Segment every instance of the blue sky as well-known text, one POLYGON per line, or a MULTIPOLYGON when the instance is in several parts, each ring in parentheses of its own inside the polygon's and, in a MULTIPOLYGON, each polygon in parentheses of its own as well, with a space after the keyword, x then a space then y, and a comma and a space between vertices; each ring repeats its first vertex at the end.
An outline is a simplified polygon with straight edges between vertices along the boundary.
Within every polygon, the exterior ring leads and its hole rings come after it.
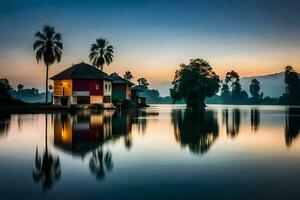
POLYGON ((265 74, 282 71, 285 65, 292 65, 299 71, 300 57, 300 5, 299 1, 257 0, 247 0, 239 1, 231 0, 147 1, 87 1, 75 0, 71 1, 45 0, 26 1, 22 0, 17 1, 13 0, 7 1, 0 0, 0 74, 10 79, 13 85, 21 82, 26 86, 42 88, 44 81, 44 65, 36 63, 32 49, 32 44, 34 40, 34 34, 46 24, 52 25, 63 35, 64 49, 62 62, 51 66, 50 76, 68 67, 73 63, 84 61, 89 62, 88 58, 89 48, 96 38, 101 37, 107 38, 115 48, 115 61, 103 70, 109 73, 115 71, 121 74, 126 70, 132 71, 136 78, 143 76, 153 83, 153 87, 172 80, 174 72, 180 63, 186 62, 190 59, 199 57, 208 60, 221 77, 229 70, 234 69, 244 76, 265 74))

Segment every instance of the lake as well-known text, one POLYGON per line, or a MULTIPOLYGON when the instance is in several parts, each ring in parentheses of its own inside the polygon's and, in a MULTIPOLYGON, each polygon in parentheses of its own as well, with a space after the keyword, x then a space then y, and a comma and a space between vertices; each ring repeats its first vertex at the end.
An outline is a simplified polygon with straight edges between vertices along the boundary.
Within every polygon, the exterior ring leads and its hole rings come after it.
POLYGON ((299 185, 300 181, 300 108, 277 106, 238 106, 208 105, 205 112, 186 109, 184 105, 154 105, 138 111, 116 112, 110 110, 100 111, 84 111, 72 113, 37 114, 0 114, 0 199, 159 199, 300 199, 299 185))

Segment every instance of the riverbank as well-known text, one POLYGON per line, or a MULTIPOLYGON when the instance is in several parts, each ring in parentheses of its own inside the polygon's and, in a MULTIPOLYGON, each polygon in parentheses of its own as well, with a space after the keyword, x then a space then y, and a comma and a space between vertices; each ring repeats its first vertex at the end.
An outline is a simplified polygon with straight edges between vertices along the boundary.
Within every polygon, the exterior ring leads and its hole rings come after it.
POLYGON ((0 113, 30 113, 34 114, 43 113, 52 113, 64 111, 68 112, 73 111, 87 109, 97 109, 101 110, 102 109, 116 109, 116 107, 112 104, 105 104, 107 105, 102 104, 98 104, 92 105, 88 104, 80 105, 75 105, 65 106, 49 104, 39 103, 35 103, 31 104, 29 103, 25 103, 27 104, 17 105, 1 105, 0 108, 0 113))

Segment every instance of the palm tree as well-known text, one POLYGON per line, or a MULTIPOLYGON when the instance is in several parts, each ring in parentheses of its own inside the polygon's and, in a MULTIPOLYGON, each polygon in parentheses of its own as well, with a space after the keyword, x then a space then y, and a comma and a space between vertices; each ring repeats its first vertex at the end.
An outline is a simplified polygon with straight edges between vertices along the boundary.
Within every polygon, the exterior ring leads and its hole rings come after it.
POLYGON ((128 81, 129 81, 134 78, 134 77, 130 71, 126 71, 123 76, 124 79, 128 81))
POLYGON ((109 45, 109 41, 103 38, 100 38, 96 39, 96 41, 97 42, 91 45, 89 57, 92 64, 93 65, 96 67, 101 69, 102 71, 103 69, 104 64, 105 64, 109 65, 113 60, 113 56, 114 50, 113 46, 109 45))
POLYGON ((62 40, 61 35, 60 33, 56 33, 54 27, 45 25, 47 26, 44 26, 42 31, 40 31, 35 34, 36 41, 34 42, 33 47, 34 51, 36 51, 36 59, 38 64, 43 58, 44 63, 46 67, 46 104, 48 101, 48 76, 49 66, 55 63, 56 62, 60 62, 63 48, 62 40))

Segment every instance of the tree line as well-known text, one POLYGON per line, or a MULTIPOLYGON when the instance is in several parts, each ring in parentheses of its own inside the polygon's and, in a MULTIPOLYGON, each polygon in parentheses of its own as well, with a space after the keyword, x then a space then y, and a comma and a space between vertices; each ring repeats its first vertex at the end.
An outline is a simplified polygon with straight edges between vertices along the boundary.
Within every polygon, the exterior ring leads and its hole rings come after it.
POLYGON ((300 84, 299 73, 294 70, 290 65, 285 68, 285 80, 286 90, 284 94, 278 99, 267 97, 265 97, 261 91, 261 85, 258 79, 252 79, 249 86, 250 96, 248 94, 242 87, 240 83, 240 77, 238 73, 232 70, 226 73, 224 80, 221 80, 207 61, 197 58, 199 59, 192 59, 189 64, 181 64, 178 70, 176 70, 172 84, 173 86, 170 90, 170 95, 173 99, 173 103, 184 101, 188 107, 193 107, 204 108, 206 98, 207 98, 214 103, 247 104, 275 104, 300 105, 300 84))

